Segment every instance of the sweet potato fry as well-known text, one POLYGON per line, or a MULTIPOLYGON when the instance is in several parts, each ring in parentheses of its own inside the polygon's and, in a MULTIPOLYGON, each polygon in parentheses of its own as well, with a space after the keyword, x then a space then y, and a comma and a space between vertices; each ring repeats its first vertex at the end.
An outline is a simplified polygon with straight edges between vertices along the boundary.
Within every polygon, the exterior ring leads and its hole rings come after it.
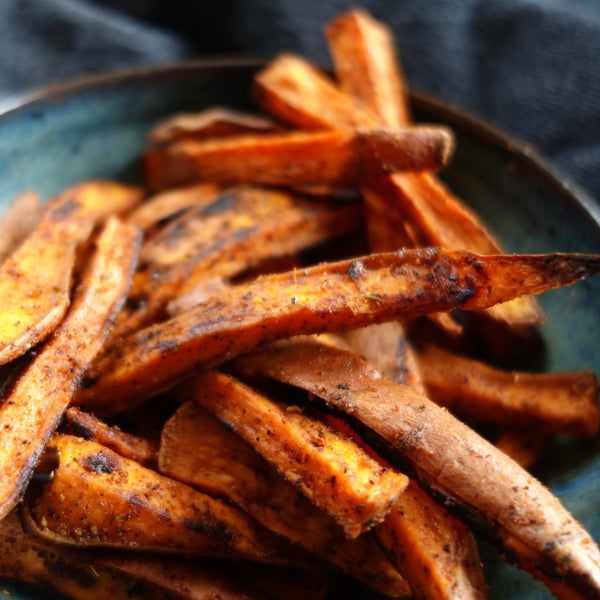
POLYGON ((361 104, 339 90, 326 75, 303 58, 292 54, 282 54, 273 60, 254 77, 253 95, 262 107, 281 121, 304 130, 324 130, 333 128, 342 129, 353 129, 357 127, 379 126, 380 121, 376 114, 372 114, 361 104))
MULTIPOLYGON (((9 579, 38 585, 76 600, 104 600, 108 598, 119 600, 183 600, 184 596, 168 593, 167 589, 149 583, 147 579, 138 577, 117 567, 105 565, 78 550, 54 543, 24 532, 16 513, 12 513, 0 523, 0 580, 9 579)), ((239 596, 226 600, 242 600, 239 596)))
POLYGON ((99 358, 85 383, 77 394, 76 404, 91 407, 98 413, 124 409, 128 404, 164 389, 197 369, 212 366, 263 343, 303 333, 337 332, 370 324, 454 309, 478 310, 526 294, 539 293, 550 288, 568 284, 600 270, 600 256, 563 254, 543 255, 481 256, 469 253, 430 249, 416 249, 390 254, 374 254, 353 260, 319 265, 299 271, 263 276, 255 282, 233 288, 229 298, 216 298, 160 324, 144 329, 125 340, 119 351, 99 358))
POLYGON ((262 259, 293 253, 337 236, 358 230, 361 208, 359 203, 314 202, 298 195, 276 190, 244 186, 224 192, 207 205, 188 211, 161 229, 142 248, 140 255, 140 266, 135 276, 127 306, 121 314, 111 336, 112 340, 119 340, 125 335, 164 317, 166 303, 185 295, 199 284, 205 285, 207 280, 218 278, 226 279, 256 265, 262 259))
POLYGON ((7 211, 0 220, 0 264, 26 239, 35 228, 39 222, 43 211, 43 205, 41 199, 38 194, 32 191, 26 191, 18 196, 11 204, 7 211))
POLYGON ((146 180, 149 188, 154 190, 201 181, 215 181, 228 184, 245 183, 292 186, 318 184, 352 187, 367 177, 394 171, 411 170, 437 170, 448 163, 453 150, 453 136, 449 129, 439 126, 415 126, 401 129, 388 128, 344 130, 319 132, 293 132, 273 134, 239 136, 216 140, 176 142, 164 148, 149 150, 145 153, 146 180))
POLYGON ((105 219, 109 214, 121 212, 129 208, 141 198, 142 190, 108 182, 88 182, 71 188, 49 202, 37 227, 16 251, 0 266, 0 291, 3 301, 3 309, 0 313, 0 364, 6 363, 18 357, 48 336, 58 324, 64 315, 69 304, 71 278, 77 246, 89 236, 96 222, 105 219))
POLYGON ((539 433, 564 433, 578 436, 593 437, 598 433, 600 422, 600 413, 598 405, 598 382, 594 373, 586 371, 545 374, 501 371, 478 361, 455 354, 431 344, 422 347, 417 344, 416 348, 424 381, 429 397, 437 403, 450 409, 456 414, 472 420, 516 427, 530 427, 539 433))
POLYGON ((333 60, 336 77, 342 90, 351 97, 357 99, 384 123, 398 125, 412 123, 408 98, 408 90, 396 52, 395 41, 392 33, 387 26, 377 21, 364 10, 352 9, 338 16, 328 24, 325 33, 333 60))
POLYGON ((72 407, 66 410, 60 432, 80 437, 87 440, 94 441, 114 451, 124 457, 135 461, 144 466, 151 468, 156 468, 159 446, 158 442, 132 435, 123 431, 116 426, 110 426, 91 414, 80 410, 76 407, 72 407))
POLYGON ((214 107, 195 113, 183 113, 175 115, 161 122, 152 129, 149 134, 149 139, 152 144, 160 145, 168 144, 183 139, 198 139, 217 138, 248 133, 265 133, 281 130, 280 126, 267 117, 242 112, 223 107, 214 107))
POLYGON ((546 450, 551 440, 551 435, 542 432, 525 429, 507 428, 495 439, 495 446, 500 450, 509 456, 522 467, 527 470, 534 466, 546 450))
POLYGON ((446 510, 436 503, 411 480, 408 487, 399 499, 382 524, 378 525, 375 530, 378 540, 396 566, 406 577, 416 598, 439 599, 483 599, 487 597, 485 583, 474 536, 464 525, 448 514, 446 510))
POLYGON ((409 592, 406 582, 388 562, 370 535, 364 535, 352 540, 347 539, 335 521, 318 509, 287 481, 247 443, 222 424, 210 413, 194 402, 187 402, 180 407, 166 424, 162 433, 159 457, 159 468, 162 473, 215 496, 231 500, 266 527, 301 545, 382 593, 394 597, 405 595, 409 592))
POLYGON ((382 520, 407 484, 406 476, 378 464, 353 442, 324 425, 317 419, 294 409, 294 406, 280 404, 231 377, 214 371, 209 371, 180 386, 184 393, 229 426, 317 506, 336 520, 349 538, 355 538, 382 520))
POLYGON ((583 597, 598 597, 600 593, 600 550, 586 531, 545 487, 505 455, 445 410, 409 388, 374 376, 371 368, 357 356, 318 342, 313 337, 279 342, 237 360, 244 366, 289 384, 298 386, 324 399, 328 404, 353 416, 408 459, 414 465, 416 474, 431 488, 460 502, 467 511, 471 510, 488 522, 490 530, 483 532, 508 549, 510 555, 524 568, 534 572, 542 571, 547 577, 564 583, 583 597))
POLYGON ((175 217, 188 209, 209 205, 220 195, 222 188, 214 183, 202 183, 186 187, 173 189, 153 195, 134 209, 126 218, 127 222, 139 226, 144 230, 146 238, 153 228, 175 217))
POLYGON ((32 492, 26 495, 21 511, 27 529, 49 540, 70 545, 119 548, 183 554, 193 556, 226 556, 276 564, 300 564, 307 556, 251 519, 243 512, 209 496, 159 474, 117 454, 97 443, 66 435, 55 435, 48 445, 48 450, 58 455, 58 466, 39 495, 32 492))
POLYGON ((109 327, 125 299, 136 260, 140 237, 138 229, 122 224, 114 217, 108 223, 98 240, 96 253, 85 276, 75 292, 74 302, 64 321, 21 375, 0 409, 0 428, 2 432, 2 448, 0 452, 0 467, 3 483, 0 493, 0 519, 7 515, 16 504, 29 481, 39 456, 66 409, 83 374, 102 345, 109 327))

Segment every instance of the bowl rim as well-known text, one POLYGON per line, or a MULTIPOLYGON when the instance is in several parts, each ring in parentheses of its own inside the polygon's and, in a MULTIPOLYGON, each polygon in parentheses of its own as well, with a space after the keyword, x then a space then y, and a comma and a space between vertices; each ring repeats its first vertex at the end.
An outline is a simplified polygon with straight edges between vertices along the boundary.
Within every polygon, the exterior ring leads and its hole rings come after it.
MULTIPOLYGON (((556 189, 576 207, 595 228, 600 236, 600 204, 571 178, 543 156, 535 146, 525 141, 465 109, 460 108, 429 93, 413 89, 409 93, 413 106, 441 119, 448 121, 510 155, 518 162, 556 189)), ((169 79, 180 76, 188 76, 197 70, 258 70, 269 63, 267 59, 248 57, 216 57, 218 58, 197 59, 161 65, 128 68, 78 77, 61 83, 48 85, 32 90, 12 95, 0 101, 0 123, 27 109, 48 101, 59 102, 67 97, 122 85, 160 79, 169 79)))

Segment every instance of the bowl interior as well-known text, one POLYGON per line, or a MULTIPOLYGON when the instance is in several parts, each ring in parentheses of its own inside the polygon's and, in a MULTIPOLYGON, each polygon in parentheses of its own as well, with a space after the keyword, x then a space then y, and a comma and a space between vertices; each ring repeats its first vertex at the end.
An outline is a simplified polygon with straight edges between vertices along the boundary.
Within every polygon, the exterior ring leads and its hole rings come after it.
MULTIPOLYGON (((221 62, 196 64, 97 78, 52 89, 11 104, 0 116, 0 215, 19 192, 34 188, 46 199, 79 180, 93 178, 112 178, 134 182, 140 180, 140 158, 149 128, 164 116, 221 104, 240 109, 253 107, 249 94, 252 77, 259 65, 252 63, 221 62)), ((527 149, 482 123, 431 98, 415 94, 414 102, 418 119, 449 124, 457 134, 457 151, 452 165, 441 174, 455 192, 480 213, 508 252, 600 251, 600 230, 592 201, 550 170, 527 149)), ((542 295, 540 300, 549 322, 542 329, 544 352, 540 366, 545 370, 590 369, 600 373, 600 344, 597 333, 600 322, 596 299, 600 296, 600 277, 542 295)), ((600 540, 600 444, 559 439, 536 473, 559 496, 570 511, 586 526, 596 540, 600 540)), ((499 560, 494 550, 481 544, 492 600, 518 594, 533 599, 552 598, 542 585, 499 560)), ((16 599, 46 598, 45 594, 23 585, 2 585, 16 599)))

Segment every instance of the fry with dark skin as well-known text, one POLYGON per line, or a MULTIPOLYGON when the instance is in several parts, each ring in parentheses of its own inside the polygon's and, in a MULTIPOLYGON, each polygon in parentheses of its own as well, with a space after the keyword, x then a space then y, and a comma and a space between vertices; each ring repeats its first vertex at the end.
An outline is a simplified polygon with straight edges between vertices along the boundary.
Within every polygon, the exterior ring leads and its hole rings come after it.
POLYGON ((21 245, 0 267, 0 293, 3 302, 0 314, 0 364, 4 364, 18 357, 48 336, 62 319, 69 305, 71 281, 77 246, 88 238, 96 223, 103 221, 111 214, 123 212, 139 201, 142 196, 141 190, 110 182, 86 182, 64 192, 49 202, 37 227, 21 245))
POLYGON ((66 435, 55 435, 48 445, 48 451, 58 456, 58 466, 40 494, 27 494, 20 510, 27 530, 55 542, 90 547, 104 547, 176 553, 193 556, 225 556, 275 564, 301 564, 308 557, 281 538, 262 527, 240 510, 157 473, 121 456, 97 443, 66 435))
POLYGON ((251 135, 204 141, 184 140, 159 149, 149 150, 144 155, 147 185, 154 190, 202 181, 214 181, 226 184, 243 183, 290 186, 317 184, 352 187, 365 178, 392 171, 413 170, 438 170, 449 162, 453 149, 453 135, 449 129, 439 126, 416 126, 402 129, 389 128, 363 129, 314 132, 289 132, 278 134, 251 135))
POLYGON ((28 484, 39 456, 68 406, 83 375, 100 349, 111 325, 125 300, 137 258, 140 240, 139 228, 123 225, 114 217, 107 224, 97 243, 97 250, 81 283, 75 291, 73 304, 65 319, 20 376, 0 408, 0 430, 2 434, 2 446, 0 452, 0 470, 3 484, 0 490, 0 519, 4 518, 14 507, 28 484))
POLYGON ((432 249, 415 249, 392 254, 374 254, 354 260, 323 264, 302 270, 260 277, 254 282, 234 288, 228 298, 215 298, 160 324, 142 330, 126 339, 118 352, 99 357, 74 403, 92 408, 97 414, 118 411, 167 387, 200 368, 213 366, 264 343, 299 334, 337 332, 370 324, 454 309, 477 310, 526 294, 532 294, 571 283, 600 270, 600 257, 593 255, 536 255, 480 256, 469 253, 432 249))
POLYGON ((598 382, 594 373, 588 371, 545 374, 501 371, 478 361, 449 352, 432 344, 420 347, 417 343, 416 347, 422 376, 430 398, 440 405, 448 407, 454 413, 472 420, 516 427, 532 428, 538 433, 563 433, 591 438, 597 435, 600 424, 600 413, 598 405, 598 382))
POLYGON ((371 536, 364 535, 349 541, 334 520, 318 509, 288 482, 247 443, 218 421, 216 417, 194 402, 185 402, 174 414, 163 429, 159 456, 159 468, 162 473, 215 496, 229 499, 271 530, 295 542, 380 592, 393 597, 407 595, 409 591, 406 582, 388 562, 371 536))
POLYGON ((349 538, 355 538, 383 519, 407 484, 407 476, 381 466, 351 440, 331 429, 317 419, 271 399, 230 376, 213 371, 209 371, 180 386, 188 396, 230 427, 317 506, 334 518, 349 538))
POLYGON ((72 407, 66 410, 60 431, 69 434, 99 443, 123 456, 149 468, 156 468, 159 446, 158 442, 132 435, 123 431, 116 426, 110 426, 91 414, 83 411, 76 407, 72 407))
POLYGON ((374 371, 356 355, 318 342, 313 338, 300 338, 275 344, 238 359, 243 368, 252 369, 280 381, 303 388, 324 399, 327 404, 351 415, 379 436, 411 462, 417 474, 427 486, 460 502, 486 521, 493 533, 491 540, 508 550, 520 566, 538 575, 540 571, 583 598, 600 598, 600 551, 591 537, 546 488, 508 457, 442 408, 409 388, 378 378, 374 371))

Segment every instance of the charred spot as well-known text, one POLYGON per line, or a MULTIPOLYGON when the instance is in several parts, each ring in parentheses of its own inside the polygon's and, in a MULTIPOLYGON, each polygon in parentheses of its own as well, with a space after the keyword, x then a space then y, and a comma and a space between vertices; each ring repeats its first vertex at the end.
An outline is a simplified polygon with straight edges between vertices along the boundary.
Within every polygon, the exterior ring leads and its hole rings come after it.
POLYGON ((234 535, 224 522, 220 521, 213 523, 206 521, 191 519, 183 519, 182 524, 185 528, 193 532, 218 541, 225 544, 233 543, 234 535))
POLYGON ((454 289, 452 288, 448 290, 450 295, 454 296, 458 304, 464 304, 476 295, 476 290, 472 288, 454 289))
POLYGON ((340 390, 349 390, 349 386, 348 386, 344 384, 339 384, 335 387, 340 390))
POLYGON ((82 465, 85 470, 99 474, 110 474, 120 467, 120 460, 114 456, 102 451, 96 453, 85 458, 82 465))
POLYGON ((231 209, 237 199, 237 195, 233 193, 227 193, 220 196, 213 202, 203 209, 201 215, 215 215, 223 213, 231 209))
POLYGON ((345 272, 356 282, 365 272, 365 267, 363 261, 353 261, 345 272))
POLYGON ((125 304, 125 309, 133 312, 137 311, 143 308, 147 305, 148 301, 148 296, 145 294, 141 294, 134 297, 127 297, 125 304))
POLYGON ((81 381, 79 386, 83 389, 88 389, 94 386, 97 382, 99 378, 99 375, 96 375, 92 376, 84 376, 81 381))
POLYGON ((70 198, 53 210, 51 214, 52 223, 57 223, 69 219, 73 213, 77 211, 80 205, 78 201, 74 198, 70 198))

